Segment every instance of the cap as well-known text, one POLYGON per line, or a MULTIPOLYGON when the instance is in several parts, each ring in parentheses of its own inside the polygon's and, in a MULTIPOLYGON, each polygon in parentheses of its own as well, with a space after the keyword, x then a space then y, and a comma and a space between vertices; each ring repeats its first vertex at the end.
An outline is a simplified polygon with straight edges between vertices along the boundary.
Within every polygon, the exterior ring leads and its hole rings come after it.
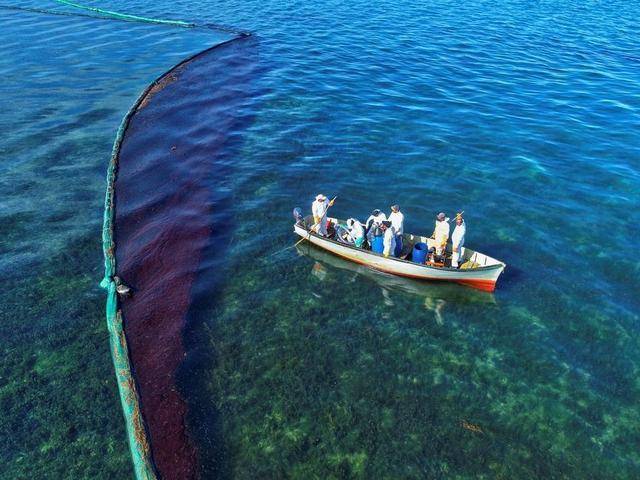
POLYGON ((437 215, 437 219, 442 220, 446 219, 445 218, 445 213, 441 212, 437 215))
POLYGON ((316 196, 316 200, 321 201, 326 200, 326 198, 323 194, 319 194, 316 196))

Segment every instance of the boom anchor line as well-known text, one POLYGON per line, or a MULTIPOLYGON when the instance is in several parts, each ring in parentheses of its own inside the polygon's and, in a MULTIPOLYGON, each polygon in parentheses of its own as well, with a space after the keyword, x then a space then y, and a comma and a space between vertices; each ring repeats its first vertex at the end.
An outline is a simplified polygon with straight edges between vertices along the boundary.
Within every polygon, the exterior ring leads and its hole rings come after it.
POLYGON ((86 6, 66 0, 53 0, 58 3, 72 7, 97 13, 103 15, 116 18, 143 22, 164 24, 189 28, 197 26, 196 24, 177 20, 169 20, 159 19, 128 14, 102 9, 95 7, 86 6))
POLYGON ((148 23, 185 28, 217 30, 223 32, 241 36, 251 36, 252 32, 238 29, 225 25, 210 22, 204 23, 199 23, 180 20, 167 20, 122 13, 93 7, 85 6, 64 0, 51 0, 63 5, 92 13, 71 12, 13 5, 0 5, 0 9, 50 15, 65 16, 106 20, 124 21, 129 22, 148 23))

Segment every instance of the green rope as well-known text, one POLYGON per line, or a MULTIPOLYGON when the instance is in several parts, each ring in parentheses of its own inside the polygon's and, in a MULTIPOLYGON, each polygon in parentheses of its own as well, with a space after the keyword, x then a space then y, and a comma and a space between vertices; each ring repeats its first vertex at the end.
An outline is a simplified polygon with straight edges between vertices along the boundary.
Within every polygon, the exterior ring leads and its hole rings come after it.
POLYGON ((151 18, 134 15, 125 14, 113 11, 105 10, 99 8, 86 6, 78 4, 65 0, 53 0, 59 3, 69 6, 98 13, 102 15, 110 16, 115 18, 161 24, 165 24, 179 26, 187 28, 191 28, 196 26, 196 24, 177 20, 167 20, 151 18))
MULTIPOLYGON (((207 22, 202 24, 177 21, 154 19, 132 15, 122 14, 115 12, 110 12, 118 15, 116 16, 99 13, 106 11, 98 9, 90 9, 90 11, 99 12, 95 14, 63 11, 24 7, 12 5, 0 5, 0 9, 50 15, 89 18, 93 19, 148 23, 151 21, 156 24, 182 28, 199 28, 219 31, 232 34, 238 36, 250 36, 252 32, 238 29, 225 25, 207 22)), ((70 2, 63 2, 66 5, 70 2)), ((57 2, 62 0, 53 0, 57 2)))
POLYGON ((102 235, 105 266, 105 275, 100 285, 107 290, 106 317, 110 340, 112 357, 128 435, 130 451, 136 480, 157 480, 158 476, 154 467, 148 435, 141 410, 139 396, 131 367, 126 337, 116 289, 115 273, 116 269, 115 244, 113 232, 115 184, 119 151, 125 132, 130 120, 141 101, 156 83, 155 81, 145 89, 131 109, 126 114, 118 129, 107 171, 107 184, 102 235))

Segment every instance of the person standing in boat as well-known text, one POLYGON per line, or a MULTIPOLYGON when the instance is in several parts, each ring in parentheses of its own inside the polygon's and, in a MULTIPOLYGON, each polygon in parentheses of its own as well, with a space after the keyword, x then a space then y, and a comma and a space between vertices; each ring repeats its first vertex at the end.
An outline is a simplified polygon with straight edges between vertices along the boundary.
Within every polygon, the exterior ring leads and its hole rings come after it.
POLYGON ((404 216, 400 209, 399 204, 395 204, 390 207, 391 208, 391 212, 388 218, 389 222, 390 220, 396 232, 396 244, 394 254, 395 257, 399 257, 402 251, 403 245, 403 238, 402 240, 404 221, 404 216))
POLYGON ((356 247, 361 248, 363 244, 365 239, 364 228, 358 220, 350 217, 347 221, 347 225, 349 232, 349 237, 356 247))
POLYGON ((322 194, 318 194, 312 204, 312 212, 314 223, 313 229, 321 236, 327 236, 327 218, 326 214, 329 207, 333 204, 333 199, 332 201, 328 201, 327 197, 322 194))
POLYGON ((464 257, 464 245, 466 229, 466 225, 461 212, 456 215, 456 226, 451 236, 452 244, 452 255, 451 266, 454 268, 458 268, 460 262, 462 262, 464 257))
POLYGON ((374 209, 372 213, 367 220, 365 233, 370 246, 372 244, 373 238, 375 234, 377 228, 381 226, 382 222, 387 220, 386 215, 378 209, 374 209))
POLYGON ((446 217, 445 213, 441 212, 436 216, 435 228, 432 237, 434 239, 435 253, 437 256, 441 256, 445 253, 446 249, 446 245, 449 239, 450 231, 449 218, 446 217))
POLYGON ((386 220, 382 222, 381 227, 384 233, 384 238, 383 242, 384 248, 383 253, 384 257, 395 256, 396 242, 396 232, 393 226, 391 221, 386 220))

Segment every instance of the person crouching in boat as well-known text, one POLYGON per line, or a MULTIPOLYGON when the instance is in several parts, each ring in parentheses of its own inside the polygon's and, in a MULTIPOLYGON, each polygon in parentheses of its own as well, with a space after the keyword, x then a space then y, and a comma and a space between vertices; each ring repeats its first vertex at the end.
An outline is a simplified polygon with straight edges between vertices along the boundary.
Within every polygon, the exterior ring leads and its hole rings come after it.
POLYGON ((399 205, 396 204, 391 206, 391 212, 388 218, 395 230, 396 234, 396 244, 394 254, 395 257, 399 257, 402 251, 403 245, 403 241, 402 236, 403 234, 404 216, 400 209, 399 205))
POLYGON ((356 247, 360 248, 363 246, 365 239, 364 228, 361 223, 357 220, 353 218, 349 218, 347 221, 347 225, 349 233, 349 240, 353 242, 356 247))
POLYGON ((386 220, 382 222, 381 227, 384 233, 383 246, 384 246, 383 255, 386 257, 395 256, 396 240, 396 232, 393 226, 391 221, 386 220))
POLYGON ((378 209, 374 209, 372 213, 366 222, 366 227, 365 234, 367 239, 370 246, 373 244, 373 238, 375 234, 376 229, 381 226, 382 222, 387 220, 386 215, 378 209))
POLYGON ((462 262, 464 257, 464 245, 466 229, 466 224, 460 212, 456 216, 456 226, 451 236, 452 244, 452 252, 451 266, 454 268, 458 268, 460 262, 462 262))
POLYGON ((312 204, 312 212, 314 223, 313 230, 317 233, 322 236, 327 236, 327 218, 326 214, 329 207, 333 204, 333 200, 329 201, 323 194, 318 194, 312 204))
POLYGON ((450 232, 449 218, 446 217, 445 213, 442 212, 437 215, 435 224, 435 228, 431 238, 435 239, 434 240, 434 247, 431 248, 429 252, 434 251, 436 256, 441 256, 445 253, 446 249, 446 245, 448 241, 450 232))

